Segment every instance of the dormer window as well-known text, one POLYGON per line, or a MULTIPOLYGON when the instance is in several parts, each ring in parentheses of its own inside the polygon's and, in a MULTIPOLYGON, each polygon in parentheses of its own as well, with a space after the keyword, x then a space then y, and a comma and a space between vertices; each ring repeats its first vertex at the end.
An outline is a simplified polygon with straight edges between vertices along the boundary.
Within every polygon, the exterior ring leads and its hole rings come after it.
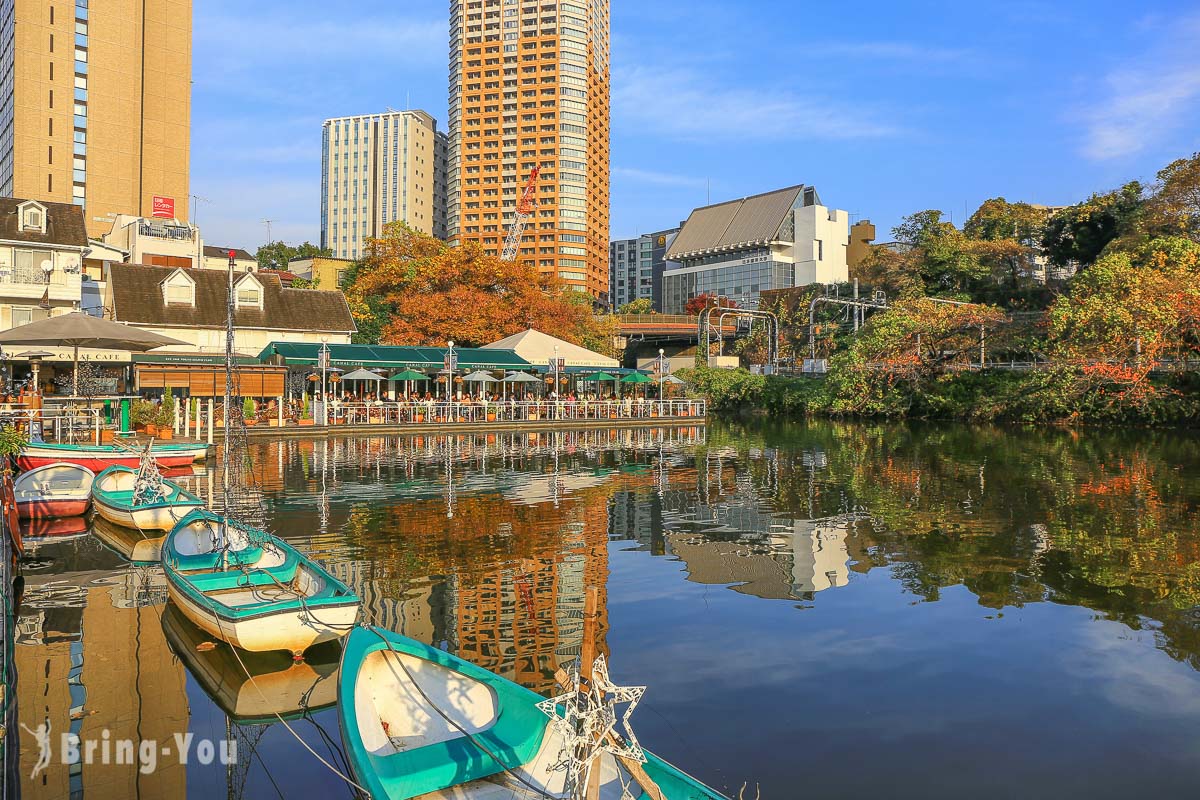
POLYGON ((183 270, 177 269, 162 283, 165 304, 169 306, 195 306, 195 282, 183 270))
POLYGON ((262 285, 248 273, 235 286, 235 304, 237 308, 250 308, 263 309, 263 292, 262 285))
POLYGON ((31 201, 20 205, 18 212, 20 219, 20 226, 22 231, 46 233, 46 217, 44 205, 31 201))

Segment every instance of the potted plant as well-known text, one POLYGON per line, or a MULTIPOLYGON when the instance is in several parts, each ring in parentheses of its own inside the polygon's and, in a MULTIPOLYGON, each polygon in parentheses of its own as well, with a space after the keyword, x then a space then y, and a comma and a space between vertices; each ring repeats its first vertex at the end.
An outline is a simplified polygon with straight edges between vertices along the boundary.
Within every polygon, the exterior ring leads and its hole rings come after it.
POLYGON ((0 430, 0 455, 3 459, 5 471, 11 471, 11 462, 29 443, 28 437, 22 432, 12 425, 4 425, 0 430))
POLYGON ((176 408, 176 404, 169 386, 164 388, 163 400, 157 411, 155 421, 158 428, 158 438, 166 440, 173 439, 176 408))
POLYGON ((243 402, 242 410, 242 414, 245 425, 249 427, 256 425, 255 412, 255 405, 252 398, 246 397, 243 402))
POLYGON ((309 397, 307 393, 302 395, 300 416, 297 420, 298 426, 310 426, 314 425, 314 421, 311 415, 311 411, 309 397))
POLYGON ((157 425, 155 418, 158 410, 154 404, 146 400, 135 400, 130 407, 130 422, 136 431, 150 433, 149 427, 153 426, 156 434, 157 425))

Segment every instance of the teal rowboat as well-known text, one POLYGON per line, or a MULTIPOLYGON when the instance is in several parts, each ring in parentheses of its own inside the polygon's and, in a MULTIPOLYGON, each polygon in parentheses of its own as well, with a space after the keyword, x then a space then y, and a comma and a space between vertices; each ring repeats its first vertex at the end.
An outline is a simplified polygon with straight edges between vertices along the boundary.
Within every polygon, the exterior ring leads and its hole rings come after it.
MULTIPOLYGON (((564 772, 554 769, 560 760, 561 740, 537 704, 545 699, 532 691, 448 653, 374 626, 353 629, 344 646, 338 689, 338 709, 344 745, 356 782, 376 800, 452 800, 501 800, 563 797, 564 772)), ((724 800, 724 796, 649 753, 642 769, 667 800, 724 800)), ((646 800, 653 798, 614 757, 601 755, 600 800, 619 800, 624 782, 635 799, 646 800)))
POLYGON ((207 633, 242 649, 257 652, 284 650, 298 656, 312 645, 344 637, 355 623, 362 602, 350 589, 315 562, 275 536, 208 511, 194 511, 182 519, 164 539, 161 556, 170 599, 189 620, 207 633))
POLYGON ((161 485, 161 492, 156 499, 141 502, 135 498, 138 470, 123 466, 111 466, 101 472, 94 480, 91 491, 93 504, 98 514, 110 522, 139 530, 156 530, 169 531, 184 517, 192 511, 202 508, 204 504, 202 500, 171 481, 163 479, 161 485))

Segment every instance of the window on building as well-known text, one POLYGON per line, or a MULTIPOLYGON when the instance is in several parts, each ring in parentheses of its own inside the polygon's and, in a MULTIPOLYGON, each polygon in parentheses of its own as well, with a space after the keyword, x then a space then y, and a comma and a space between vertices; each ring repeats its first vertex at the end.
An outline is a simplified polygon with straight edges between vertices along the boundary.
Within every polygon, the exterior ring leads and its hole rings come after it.
POLYGON ((164 300, 167 305, 195 305, 195 284, 189 277, 180 272, 176 272, 163 283, 164 300))
POLYGON ((33 320, 33 308, 29 307, 20 307, 14 306, 11 310, 11 327, 18 327, 23 325, 30 324, 33 320))
POLYGON ((45 231, 45 219, 43 209, 35 205, 29 205, 24 208, 22 216, 22 230, 28 230, 45 231))
POLYGON ((262 297, 261 290, 256 287, 240 287, 236 294, 236 303, 238 307, 250 306, 257 307, 261 307, 262 303, 262 297))

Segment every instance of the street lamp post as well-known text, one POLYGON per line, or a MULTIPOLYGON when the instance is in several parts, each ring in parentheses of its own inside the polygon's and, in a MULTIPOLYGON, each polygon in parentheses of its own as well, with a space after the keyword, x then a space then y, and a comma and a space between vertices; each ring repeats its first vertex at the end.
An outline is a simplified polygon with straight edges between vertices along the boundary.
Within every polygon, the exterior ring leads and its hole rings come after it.
POLYGON ((321 375, 321 424, 327 427, 329 423, 327 387, 327 372, 329 364, 329 358, 328 337, 322 337, 322 345, 320 353, 321 375))
POLYGON ((455 342, 451 339, 448 343, 448 353, 445 366, 447 374, 446 393, 446 397, 447 401, 452 403, 454 398, 454 380, 456 365, 456 360, 454 352, 455 342))
POLYGON ((663 395, 664 359, 665 351, 661 347, 659 350, 659 365, 658 363, 659 371, 659 398, 659 413, 660 419, 663 415, 663 395))

